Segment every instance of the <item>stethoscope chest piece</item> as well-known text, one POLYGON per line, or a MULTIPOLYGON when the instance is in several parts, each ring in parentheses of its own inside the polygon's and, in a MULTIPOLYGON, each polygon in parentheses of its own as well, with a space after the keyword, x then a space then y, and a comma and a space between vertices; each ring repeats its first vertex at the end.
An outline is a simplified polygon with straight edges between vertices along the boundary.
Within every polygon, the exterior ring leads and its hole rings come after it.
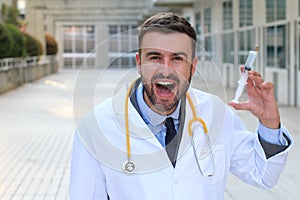
POLYGON ((135 163, 129 160, 125 160, 127 161, 124 161, 122 168, 124 172, 129 174, 134 173, 134 172, 136 168, 135 163))

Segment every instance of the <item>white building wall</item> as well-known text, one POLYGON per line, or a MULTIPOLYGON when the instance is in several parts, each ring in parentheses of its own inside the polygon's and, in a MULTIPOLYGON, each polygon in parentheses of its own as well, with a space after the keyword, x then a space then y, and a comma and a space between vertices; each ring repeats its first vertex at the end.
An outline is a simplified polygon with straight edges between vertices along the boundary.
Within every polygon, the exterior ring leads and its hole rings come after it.
MULTIPOLYGON (((254 33, 253 42, 261 47, 255 65, 255 69, 262 73, 266 80, 275 81, 277 98, 280 105, 296 105, 300 106, 299 46, 299 37, 299 0, 286 0, 286 19, 269 23, 266 22, 266 0, 253 0, 253 26, 244 28, 239 27, 239 0, 233 0, 233 29, 224 31, 222 22, 223 20, 223 1, 219 0, 193 0, 181 2, 164 0, 163 7, 158 8, 153 5, 162 6, 162 1, 126 0, 119 1, 103 0, 89 0, 85 1, 77 0, 27 0, 27 20, 30 22, 27 30, 37 37, 42 37, 46 27, 48 32, 52 33, 58 39, 60 44, 64 41, 61 34, 63 25, 70 25, 74 24, 78 25, 93 24, 96 28, 96 42, 97 44, 104 40, 108 37, 108 26, 111 24, 138 24, 148 16, 157 12, 170 10, 189 18, 191 23, 195 25, 195 14, 200 11, 202 28, 204 31, 204 10, 211 7, 212 18, 211 25, 211 33, 201 33, 200 41, 204 42, 204 38, 208 36, 212 36, 212 60, 207 60, 204 55, 200 58, 197 71, 208 81, 222 82, 225 85, 235 89, 240 74, 239 69, 240 61, 237 55, 240 55, 239 48, 239 32, 243 30, 253 29, 254 33), (284 69, 279 69, 272 66, 267 66, 267 42, 266 33, 267 27, 279 25, 283 23, 286 27, 286 65, 284 69), (223 34, 233 32, 234 44, 233 54, 235 55, 233 63, 223 63, 223 34)), ((97 55, 96 66, 103 66, 108 62, 108 58, 100 55, 104 55, 103 50, 108 50, 108 44, 103 43, 101 51, 96 52, 97 55)), ((59 57, 63 55, 62 48, 59 51, 59 57)))
MULTIPOLYGON (((265 80, 275 82, 277 99, 280 105, 296 105, 300 106, 299 87, 300 83, 299 70, 299 64, 297 56, 299 53, 299 36, 300 29, 298 24, 299 20, 299 11, 298 0, 286 0, 286 19, 269 23, 266 22, 266 0, 253 0, 253 26, 251 27, 254 31, 254 42, 260 46, 260 50, 255 65, 255 70, 260 71, 265 78, 265 80), (271 66, 267 66, 267 41, 266 33, 267 27, 281 25, 281 24, 286 26, 286 63, 284 69, 271 66)), ((222 22, 223 20, 223 1, 219 0, 203 0, 199 1, 194 1, 193 13, 201 12, 202 27, 203 25, 203 14, 205 9, 210 7, 212 11, 212 23, 211 21, 212 31, 210 34, 215 36, 213 44, 217 50, 218 55, 214 57, 213 61, 220 72, 224 85, 233 88, 237 87, 237 81, 239 78, 239 61, 236 56, 239 54, 239 40, 238 36, 239 31, 245 29, 240 27, 239 26, 239 0, 233 0, 233 25, 234 39, 234 54, 236 55, 233 63, 223 63, 222 58, 223 51, 222 50, 222 34, 231 31, 229 30, 224 31, 222 22)), ((217 81, 218 77, 213 75, 215 72, 212 66, 212 62, 204 59, 200 63, 199 67, 203 73, 204 76, 211 81, 217 81)), ((186 13, 184 9, 182 13, 186 13)))

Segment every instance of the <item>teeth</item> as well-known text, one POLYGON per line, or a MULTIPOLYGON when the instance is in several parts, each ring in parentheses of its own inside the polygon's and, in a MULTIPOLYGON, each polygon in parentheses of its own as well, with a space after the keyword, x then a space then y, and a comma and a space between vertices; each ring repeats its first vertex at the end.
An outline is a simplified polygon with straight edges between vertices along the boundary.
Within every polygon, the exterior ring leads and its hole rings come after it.
POLYGON ((171 82, 160 82, 162 81, 158 82, 159 85, 168 86, 173 85, 173 83, 171 82))

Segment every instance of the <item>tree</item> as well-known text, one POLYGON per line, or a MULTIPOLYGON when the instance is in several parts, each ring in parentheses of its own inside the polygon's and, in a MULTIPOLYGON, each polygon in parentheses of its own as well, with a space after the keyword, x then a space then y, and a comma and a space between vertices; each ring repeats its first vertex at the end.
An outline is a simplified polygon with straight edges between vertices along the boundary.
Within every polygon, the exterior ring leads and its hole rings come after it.
POLYGON ((6 23, 13 24, 17 26, 18 28, 21 25, 19 19, 19 10, 18 12, 17 8, 7 6, 4 4, 2 4, 1 7, 1 17, 3 22, 6 23))
POLYGON ((11 24, 6 24, 5 26, 11 35, 13 39, 13 44, 12 49, 9 54, 8 57, 24 57, 25 55, 25 43, 24 38, 20 31, 19 31, 17 27, 11 24))
POLYGON ((46 48, 46 55, 56 55, 58 51, 58 46, 57 42, 53 36, 51 34, 47 33, 45 34, 46 48))
POLYGON ((43 53, 43 48, 41 42, 29 34, 25 32, 22 33, 25 39, 25 43, 26 55, 29 56, 35 56, 42 55, 43 53))
POLYGON ((8 29, 3 23, 0 23, 0 54, 0 58, 4 58, 9 57, 13 48, 13 38, 8 29))

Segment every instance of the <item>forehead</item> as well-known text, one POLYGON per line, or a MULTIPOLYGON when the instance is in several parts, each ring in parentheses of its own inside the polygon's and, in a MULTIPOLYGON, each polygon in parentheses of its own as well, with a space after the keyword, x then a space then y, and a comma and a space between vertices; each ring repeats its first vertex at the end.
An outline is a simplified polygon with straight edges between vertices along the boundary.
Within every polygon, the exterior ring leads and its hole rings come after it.
POLYGON ((184 52, 188 55, 192 55, 192 40, 188 35, 181 33, 169 33, 153 32, 149 32, 145 34, 143 38, 140 46, 142 51, 146 51, 155 49, 155 50, 159 51, 174 52, 172 53, 180 52, 184 52))

